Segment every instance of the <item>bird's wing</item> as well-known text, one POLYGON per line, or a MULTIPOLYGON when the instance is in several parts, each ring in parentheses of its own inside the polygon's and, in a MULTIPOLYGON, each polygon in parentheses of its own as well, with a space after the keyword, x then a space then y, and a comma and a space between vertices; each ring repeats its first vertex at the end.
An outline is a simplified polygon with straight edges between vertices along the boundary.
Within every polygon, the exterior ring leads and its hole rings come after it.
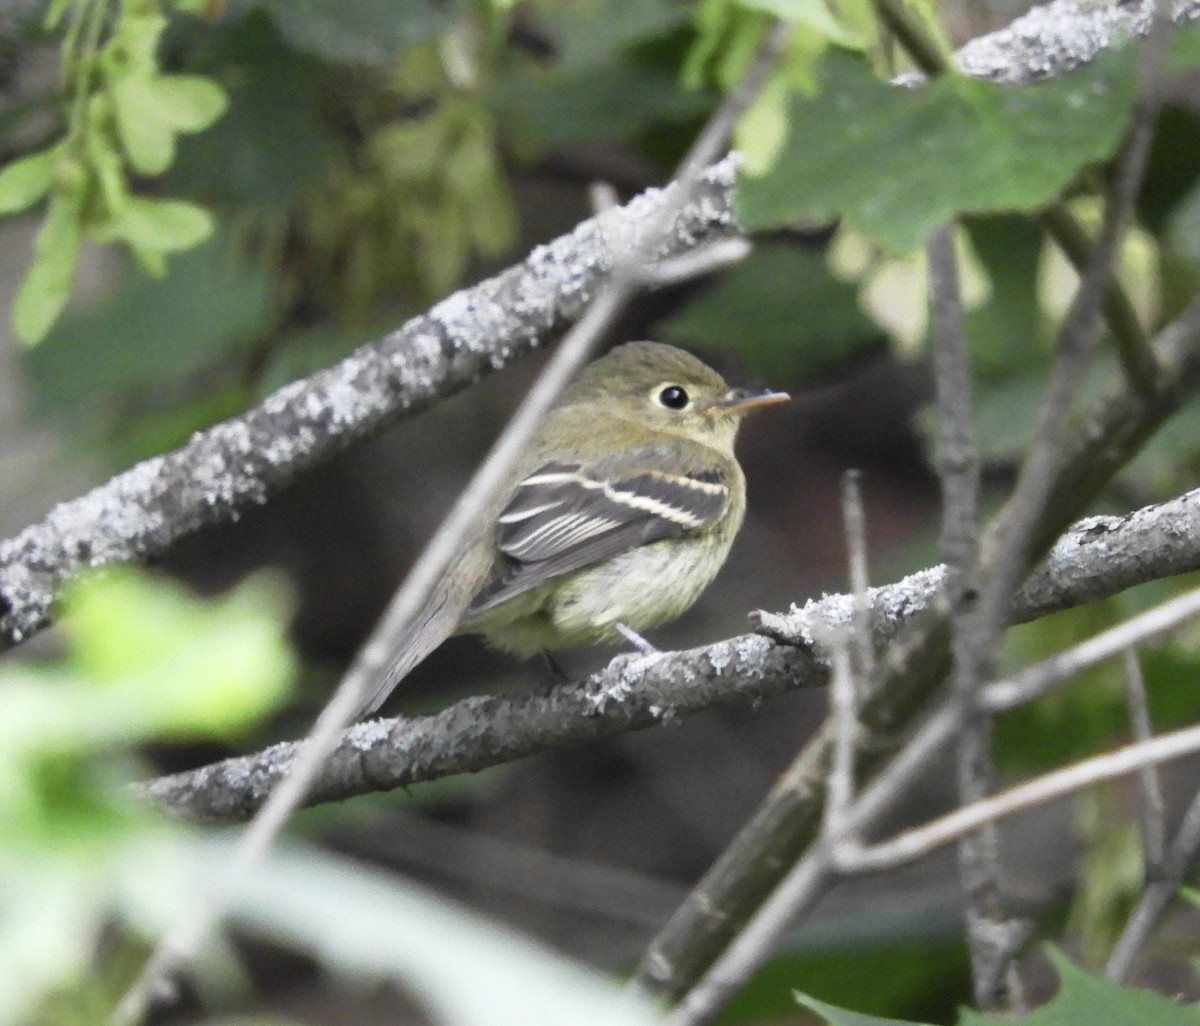
POLYGON ((466 617, 477 615, 554 578, 603 561, 638 546, 693 531, 717 521, 728 507, 730 488, 726 470, 717 459, 703 460, 686 470, 668 471, 656 469, 643 450, 630 450, 590 468, 573 462, 548 462, 523 479, 497 520, 496 546, 503 557, 494 575, 467 606, 466 617))

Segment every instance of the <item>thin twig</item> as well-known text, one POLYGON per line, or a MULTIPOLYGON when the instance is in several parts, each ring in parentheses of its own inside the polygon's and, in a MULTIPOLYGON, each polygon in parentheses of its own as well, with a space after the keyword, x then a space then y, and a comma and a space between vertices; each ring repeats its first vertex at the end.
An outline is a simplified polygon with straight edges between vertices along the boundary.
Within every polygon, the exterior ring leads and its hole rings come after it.
MULTIPOLYGON (((1153 881, 1162 869, 1166 847, 1165 804, 1160 778, 1154 766, 1147 766, 1138 774, 1141 794, 1139 807, 1143 848, 1144 875, 1147 882, 1153 881)), ((1126 699, 1134 739, 1138 741, 1148 740, 1153 734, 1149 713, 1144 679, 1136 649, 1130 648, 1123 653, 1124 680, 1126 699)))
POLYGON ((831 836, 842 836, 844 815, 853 802, 857 723, 855 696, 855 676, 850 651, 850 631, 844 625, 831 627, 828 632, 831 664, 830 683, 830 719, 833 736, 832 754, 824 813, 823 832, 831 836))
POLYGON ((900 834, 890 840, 859 849, 853 858, 843 861, 842 868, 852 865, 858 872, 874 872, 907 864, 987 824, 1047 803, 1092 785, 1193 753, 1200 750, 1200 725, 1129 745, 1115 751, 1080 761, 1060 770, 1051 772, 900 834))
MULTIPOLYGON (((1119 281, 1115 279, 1104 300, 1104 312, 1107 324, 1117 344, 1117 352, 1128 377, 1139 391, 1148 392, 1153 389, 1157 375, 1157 368, 1149 342, 1128 292, 1119 281)), ((1044 228, 1076 271, 1082 274, 1094 258, 1094 243, 1087 231, 1063 200, 1050 203, 1038 217, 1044 228)))
POLYGON ((979 698, 980 705, 992 712, 1003 711, 1025 703, 1045 693, 1048 689, 1090 667, 1158 637, 1200 614, 1200 589, 1194 589, 1149 609, 1061 653, 1051 657, 1008 678, 989 684, 979 698))
MULTIPOLYGON (((783 774, 759 808, 648 947, 637 971, 638 984, 658 994, 674 997, 701 983, 734 937, 817 837, 832 738, 823 728, 783 774)), ((1180 542, 1176 534, 1191 529, 1182 523, 1147 548, 1104 544, 1122 518, 1089 518, 1055 547, 1055 539, 1120 466, 1124 465, 1200 382, 1200 302, 1199 297, 1155 336, 1154 346, 1164 372, 1157 393, 1149 397, 1136 393, 1122 380, 1080 420, 1057 470, 1053 495, 1037 528, 1037 541, 1051 551, 1042 570, 1034 572, 1012 600, 1008 615, 1016 623, 1016 611, 1027 599, 1039 594, 1047 580, 1072 577, 1095 539, 1103 545, 1109 569, 1122 574, 1155 552, 1173 550, 1180 542)), ((926 599, 912 606, 905 595, 889 601, 879 592, 873 624, 885 658, 861 699, 860 723, 867 759, 860 761, 860 771, 868 774, 897 749, 906 730, 941 687, 947 670, 948 622, 943 570, 922 574, 926 599), (882 615, 882 601, 892 615, 882 615)), ((810 614, 827 621, 832 611, 815 602, 785 617, 761 615, 757 621, 771 636, 802 645, 811 643, 810 614)), ((851 616, 851 601, 842 598, 843 620, 851 616)))
POLYGON ((742 261, 750 255, 753 247, 748 240, 740 238, 728 238, 700 247, 690 253, 662 260, 643 269, 639 276, 640 283, 647 289, 658 289, 699 278, 726 268, 742 261))
POLYGON ((1106 965, 1105 974, 1111 979, 1122 982, 1127 978, 1136 958, 1177 893, 1188 870, 1194 865, 1200 852, 1200 793, 1198 793, 1188 808, 1162 865, 1158 877, 1145 887, 1116 944, 1106 965))
POLYGON ((874 670, 874 645, 871 637, 868 559, 866 523, 860 487, 861 471, 848 469, 842 477, 842 508, 848 556, 849 581, 854 599, 853 633, 856 663, 853 674, 860 679, 869 676, 874 670))
POLYGON ((758 54, 735 89, 712 116, 685 157, 677 173, 674 201, 660 208, 641 246, 632 249, 628 260, 614 267, 609 282, 563 341, 488 456, 399 589, 378 625, 318 718, 282 782, 275 788, 244 834, 229 865, 208 894, 199 896, 193 907, 164 935, 118 1006, 114 1019, 121 1025, 140 1021, 161 981, 193 953, 218 916, 239 876, 268 849, 292 814, 297 811, 342 732, 394 654, 396 642, 427 602, 442 576, 498 490, 504 486, 527 443, 560 393, 617 316, 638 290, 638 267, 653 258, 662 236, 706 168, 724 148, 736 122, 762 88, 781 51, 790 25, 778 20, 769 26, 758 54))
MULTIPOLYGON (((756 703, 790 690, 826 686, 829 672, 811 638, 815 625, 848 626, 854 616, 854 596, 834 595, 810 602, 800 614, 759 616, 773 623, 779 642, 757 634, 721 641, 688 652, 668 653, 633 677, 627 657, 620 656, 586 682, 562 685, 545 694, 472 696, 428 717, 362 723, 345 732, 308 800, 333 801, 485 768, 532 754, 680 719, 720 705, 756 703), (613 693, 624 686, 626 698, 600 707, 591 696, 613 693)), ((1200 495, 1200 490, 1123 517, 1093 517, 1082 522, 1067 535, 1013 603, 1012 620, 1022 622, 1111 595, 1139 583, 1200 568, 1200 495)), ((151 781, 138 789, 184 818, 208 822, 247 820, 287 772, 298 744, 286 742, 263 751, 151 781)), ((934 568, 870 591, 872 633, 877 648, 884 648, 940 595, 944 571, 934 568)), ((1147 629, 1143 620, 1134 634, 1120 625, 1114 644, 1081 647, 1100 660, 1134 643, 1147 629)), ((802 759, 800 771, 781 774, 781 787, 795 786, 798 799, 812 800, 802 759)), ((992 686, 998 699, 1042 692, 1013 680, 992 686)), ((1056 657, 1049 661, 1059 677, 1076 672, 1074 661, 1056 657)), ((826 758, 810 753, 808 760, 823 766, 826 758)))
POLYGON ((859 485, 860 472, 848 469, 842 476, 842 509, 848 557, 849 576, 855 611, 849 625, 830 624, 827 630, 832 661, 830 684, 830 718, 834 739, 823 830, 832 836, 841 835, 841 818, 853 800, 855 757, 857 746, 857 681, 870 675, 874 660, 874 643, 871 635, 869 587, 865 518, 859 485), (851 643, 855 648, 851 659, 851 643))
MULTIPOLYGON (((979 460, 974 431, 972 393, 965 323, 954 243, 954 227, 951 223, 932 232, 926 247, 929 271, 933 361, 939 417, 937 466, 943 494, 942 553, 948 572, 955 700, 960 706, 960 728, 957 749, 957 779, 959 802, 963 807, 983 799, 992 789, 991 729, 988 715, 976 707, 976 694, 991 665, 993 637, 979 624, 975 600, 980 588, 978 503, 979 499, 979 460)), ((971 958, 976 1003, 982 1008, 1011 1007, 1017 1004, 1017 983, 1007 940, 1018 932, 1008 928, 1001 895, 999 841, 995 830, 987 826, 977 834, 964 837, 959 843, 958 860, 966 906, 967 940, 971 958)))
MULTIPOLYGON (((963 716, 959 702, 949 701, 926 723, 862 792, 843 816, 844 841, 821 834, 809 847, 671 1015, 667 1026, 704 1026, 713 1019, 731 995, 772 952, 799 915, 813 906, 840 869, 852 867, 859 872, 905 862, 939 845, 953 841, 995 819, 1099 781, 1130 772, 1149 761, 1163 761, 1200 748, 1200 726, 1082 763, 974 804, 883 844, 863 848, 857 841, 894 808, 956 736, 963 716)), ((1153 637, 1200 613, 1199 588, 1184 597, 1189 601, 1173 600, 1136 619, 1140 621, 1139 639, 1153 637)), ((1084 650, 1080 657, 1058 657, 1031 669, 1046 690, 1068 678, 1048 671, 1046 663, 1082 669, 1094 660, 1118 654, 1099 642, 1115 633, 1110 630, 1070 651, 1084 650)), ((1029 701, 1042 692, 1006 689, 993 697, 990 686, 980 693, 981 704, 994 711, 1005 708, 1014 693, 1029 701)))

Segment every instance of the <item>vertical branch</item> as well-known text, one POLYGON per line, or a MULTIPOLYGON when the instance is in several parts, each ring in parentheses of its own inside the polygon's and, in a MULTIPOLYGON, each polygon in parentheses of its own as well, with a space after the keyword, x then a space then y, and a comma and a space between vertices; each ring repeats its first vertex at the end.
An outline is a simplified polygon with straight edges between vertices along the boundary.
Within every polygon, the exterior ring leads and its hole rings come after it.
MULTIPOLYGON (((929 272, 933 362, 939 418, 937 465, 943 499, 941 550, 946 567, 952 633, 953 685, 961 725, 957 753, 957 783, 960 806, 983 800, 993 789, 990 718, 976 703, 978 690, 991 671, 993 640, 977 616, 976 601, 979 591, 979 460, 974 430, 969 360, 952 225, 944 225, 931 234, 926 247, 929 272)), ((1018 932, 1006 924, 1001 892, 998 835, 993 823, 961 838, 958 847, 959 870, 966 902, 966 930, 972 965, 975 1000, 981 1008, 1009 1007, 1015 1000, 1015 975, 1012 969, 1012 941, 1018 932)))
MULTIPOLYGON (((1140 814, 1145 880, 1149 882, 1157 878, 1163 867, 1165 856, 1165 803, 1158 771, 1153 765, 1148 765, 1139 772, 1140 796, 1140 814)), ((1130 648, 1123 653, 1124 685, 1134 741, 1146 741, 1152 736, 1145 684, 1136 650, 1130 648)))
POLYGON ((1145 887, 1110 956, 1105 969, 1106 976, 1112 980, 1123 981, 1127 978, 1136 958, 1178 891, 1187 872, 1200 856, 1200 793, 1197 793, 1187 811, 1155 880, 1145 887))
POLYGON ((383 617, 316 720, 283 781, 275 788, 242 835, 231 863, 212 885, 166 932, 119 1003, 113 1019, 121 1026, 140 1022, 166 979, 194 952, 223 909, 237 879, 267 851, 306 796, 341 732, 353 717, 409 626, 429 599, 442 576, 495 493, 502 486, 544 414, 613 321, 640 289, 642 266, 653 261, 664 234, 696 186, 704 170, 723 150, 735 125, 764 86, 786 42, 791 23, 777 18, 768 25, 760 47, 741 79, 703 127, 676 172, 674 196, 658 210, 641 245, 613 268, 610 278, 566 337, 452 510, 393 597, 383 617))
POLYGON ((858 703, 856 681, 865 679, 872 670, 874 656, 870 625, 865 520, 859 486, 860 472, 849 469, 842 478, 842 505, 848 556, 849 575, 854 599, 853 619, 850 625, 829 625, 832 668, 830 683, 830 719, 833 735, 833 750, 824 816, 824 833, 840 839, 843 819, 854 798, 858 703))
POLYGON ((856 658, 855 675, 864 679, 874 671, 874 648, 871 636, 868 560, 865 518, 860 487, 861 473, 857 470, 849 470, 844 474, 842 482, 842 505, 848 556, 849 581, 854 598, 853 631, 856 658))

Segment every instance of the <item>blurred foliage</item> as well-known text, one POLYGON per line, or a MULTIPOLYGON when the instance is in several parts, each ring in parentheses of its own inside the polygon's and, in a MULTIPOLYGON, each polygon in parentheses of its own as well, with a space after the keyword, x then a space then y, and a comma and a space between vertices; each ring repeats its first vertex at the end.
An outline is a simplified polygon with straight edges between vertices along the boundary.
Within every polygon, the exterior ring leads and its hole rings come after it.
MULTIPOLYGON (((1194 1026, 1200 1022, 1200 1010, 1148 991, 1119 985, 1087 973, 1051 948, 1050 955, 1059 976, 1059 992, 1050 1002, 1031 1012, 994 1017, 963 1009, 956 1020, 957 1026, 985 1026, 1002 1021, 1017 1026, 1081 1026, 1093 1023, 1103 1023, 1107 1026, 1194 1026)), ((800 1003, 817 1013, 828 1026, 923 1026, 903 1020, 860 1014, 826 1004, 805 994, 797 994, 800 1003)))
POLYGON ((718 1021, 721 1025, 745 1022, 784 1021, 784 1016, 795 1015, 793 992, 798 985, 830 1005, 848 1005, 865 1014, 892 1014, 927 1017, 935 1021, 950 1021, 958 1007, 970 1001, 968 955, 962 942, 912 936, 903 943, 831 946, 829 950, 786 955, 773 959, 726 1008, 718 1021), (871 987, 863 987, 866 980, 872 981, 871 987))
POLYGON ((822 63, 818 95, 795 97, 788 115, 788 134, 777 164, 767 174, 748 180, 740 191, 739 215, 751 229, 824 222, 838 217, 898 254, 920 247, 930 230, 956 213, 1031 212, 1053 199, 1085 166, 1112 153, 1123 136, 1135 94, 1132 53, 1118 50, 1067 78, 1018 91, 960 76, 943 76, 921 90, 898 89, 881 80, 861 62, 845 54, 830 54, 822 63))
POLYGON ((718 351, 737 338, 739 351, 749 365, 764 378, 771 375, 783 381, 810 378, 842 368, 850 361, 881 349, 886 337, 859 307, 856 289, 832 276, 820 252, 778 243, 764 243, 747 259, 727 273, 701 297, 661 324, 659 333, 668 340, 718 351))
MULTIPOLYGON (((631 188, 664 176, 747 65, 775 14, 796 19, 779 66, 735 134, 748 168, 738 207, 759 234, 753 256, 724 274, 681 290, 656 332, 683 345, 730 350, 764 379, 796 387, 877 359, 923 360, 928 336, 922 244, 931 226, 957 215, 981 453, 1003 481, 1036 423, 1062 312, 1075 282, 1036 221, 1037 208, 1061 196, 1092 230, 1136 94, 1134 46, 1048 86, 1014 90, 954 77, 908 92, 885 81, 907 62, 876 22, 870 0, 528 0, 54 0, 31 39, 61 53, 61 79, 0 114, 6 166, 0 169, 0 213, 33 212, 39 232, 13 316, 21 337, 45 340, 22 360, 34 416, 52 416, 119 465, 177 444, 191 432, 377 336, 455 287, 511 257, 548 177, 572 175, 579 188, 614 165, 628 170, 631 188), (63 311, 90 245, 103 246, 79 298, 63 311)), ((136 773, 135 746, 166 735, 238 736, 277 697, 290 662, 278 639, 279 598, 268 587, 214 608, 120 575, 91 585, 76 600, 70 655, 60 666, 10 668, 0 701, 0 1025, 41 1007, 46 1022, 96 1021, 141 953, 133 933, 158 931, 189 861, 213 854, 128 802, 121 785, 136 773), (125 942, 104 948, 99 934, 116 920, 125 942), (89 967, 98 970, 92 991, 77 984, 89 967)), ((242 927, 312 956, 340 977, 399 980, 460 1021, 486 1021, 501 993, 520 1022, 520 982, 561 997, 560 1021, 580 1021, 606 988, 589 975, 466 919, 443 920, 440 904, 309 852, 284 856, 260 894, 234 911, 242 927), (495 983, 472 1008, 460 978, 478 964, 495 983), (428 935, 447 945, 408 952, 403 945, 428 935)), ((863 1014, 827 1011, 830 1023, 879 1023, 874 1015, 953 1016, 937 995, 966 1000, 963 952, 943 938, 859 946, 838 938, 815 952, 786 952, 728 1009, 727 1022, 796 1014, 780 1000, 794 986, 863 1014)), ((1200 284, 1200 119, 1185 101, 1165 107, 1119 274, 1150 331, 1180 309, 1200 284)), ((1119 676, 1105 666, 996 724, 996 755, 1005 772, 1033 772, 1115 744, 1129 733, 1119 676)), ((1071 926, 1090 962, 1103 950, 1140 867, 1128 820, 1097 798, 1077 824, 1088 847, 1071 926)), ((1200 410, 1194 403, 1169 422, 1102 500, 1119 509, 1179 493, 1200 475, 1200 410)), ((1194 1022, 1189 1009, 1093 981, 1064 962, 1061 998, 1024 1022, 1194 1022)), ((1014 630, 1004 657, 1009 669, 1057 652, 1183 586, 1171 581, 1014 630)), ((1199 652, 1186 634, 1141 655, 1156 728, 1194 721, 1199 652)), ((1107 339, 1087 379, 1084 400, 1101 394, 1119 372, 1107 339)), ((1171 67, 1184 73, 1200 64, 1200 31, 1177 33, 1171 67)), ((948 49, 934 3, 907 5, 948 49)))
MULTIPOLYGON (((223 599, 201 602, 173 584, 128 569, 92 576, 73 587, 65 602, 66 657, 53 664, 11 664, 0 670, 0 1025, 105 1023, 144 956, 138 936, 159 937, 214 886, 214 868, 232 865, 235 842, 163 819, 128 789, 145 772, 135 752, 153 739, 231 738, 241 735, 282 698, 293 674, 293 657, 284 639, 287 603, 277 581, 254 578, 223 599)), ((650 1006, 623 994, 617 984, 417 887, 311 849, 293 848, 256 865, 239 879, 229 902, 229 919, 247 933, 310 954, 347 978, 372 983, 388 978, 411 989, 425 1007, 462 1026, 562 1021, 620 1026, 646 1026, 658 1020, 650 1006)), ((217 938, 193 964, 199 990, 229 1001, 231 981, 243 976, 232 948, 217 938)), ((263 1026, 280 1020, 238 1019, 263 1026)))
POLYGON ((38 1010, 68 1003, 64 988, 86 1005, 120 984, 112 974, 128 971, 129 950, 105 942, 113 956, 96 975, 94 962, 107 931, 139 902, 157 903, 166 883, 158 868, 177 853, 178 833, 126 789, 140 771, 136 747, 157 738, 237 738, 283 697, 294 671, 291 652, 284 638, 286 602, 277 581, 251 580, 224 599, 202 603, 173 584, 128 570, 106 572, 74 585, 65 601, 66 657, 52 664, 7 664, 0 673, 0 1024, 28 1023, 38 1010))
MULTIPOLYGON (((124 243, 148 274, 162 275, 167 254, 194 247, 213 231, 209 212, 191 203, 134 193, 132 178, 161 174, 173 163, 178 135, 204 130, 224 112, 227 97, 215 82, 200 76, 163 73, 156 53, 167 22, 168 3, 154 0, 124 0, 109 25, 106 0, 56 0, 47 7, 44 26, 51 31, 67 22, 63 43, 63 74, 60 101, 64 131, 51 145, 11 163, 0 174, 0 214, 21 211, 47 198, 49 204, 27 277, 13 304, 13 325, 19 337, 30 344, 40 341, 61 313, 70 292, 83 240, 124 243)), ((170 6, 182 9, 196 7, 195 0, 181 0, 170 6)))

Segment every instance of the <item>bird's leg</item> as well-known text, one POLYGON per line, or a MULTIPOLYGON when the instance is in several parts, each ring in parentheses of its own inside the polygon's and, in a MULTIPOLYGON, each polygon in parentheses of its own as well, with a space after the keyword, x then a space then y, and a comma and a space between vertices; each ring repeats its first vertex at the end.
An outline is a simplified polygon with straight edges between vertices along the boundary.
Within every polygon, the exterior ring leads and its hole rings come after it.
POLYGON ((619 621, 614 624, 615 629, 643 655, 652 655, 659 654, 659 650, 652 644, 627 625, 619 621))
POLYGON ((552 677, 560 683, 565 683, 569 681, 569 677, 558 661, 550 651, 546 649, 542 649, 541 654, 546 665, 552 677))

